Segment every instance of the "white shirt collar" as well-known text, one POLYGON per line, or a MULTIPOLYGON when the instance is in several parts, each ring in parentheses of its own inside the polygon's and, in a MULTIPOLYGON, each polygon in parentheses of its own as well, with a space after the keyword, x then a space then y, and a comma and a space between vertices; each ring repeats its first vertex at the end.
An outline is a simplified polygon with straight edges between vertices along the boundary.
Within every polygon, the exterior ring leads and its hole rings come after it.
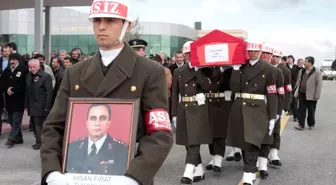
POLYGON ((114 60, 119 54, 123 48, 124 47, 112 50, 108 50, 106 51, 99 49, 101 56, 102 61, 105 66, 107 66, 113 62, 114 60))
POLYGON ((292 68, 294 64, 288 64, 290 68, 292 68))
POLYGON ((275 65, 271 64, 275 67, 278 67, 278 64, 273 64, 275 65))
MULTIPOLYGON (((107 134, 105 134, 101 139, 96 142, 95 141, 96 148, 97 150, 96 152, 97 154, 104 143, 107 137, 107 134)), ((88 155, 89 155, 92 149, 93 148, 91 148, 94 143, 89 137, 88 139, 88 155)))
POLYGON ((253 66, 260 60, 258 59, 256 60, 250 60, 249 62, 251 66, 253 66))

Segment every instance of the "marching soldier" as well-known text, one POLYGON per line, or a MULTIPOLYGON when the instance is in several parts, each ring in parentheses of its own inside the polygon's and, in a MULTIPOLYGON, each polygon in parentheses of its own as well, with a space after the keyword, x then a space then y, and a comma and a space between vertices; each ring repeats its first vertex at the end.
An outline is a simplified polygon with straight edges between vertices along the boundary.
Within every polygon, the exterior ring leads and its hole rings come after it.
POLYGON ((227 145, 234 147, 238 147, 244 150, 244 155, 245 161, 244 172, 242 180, 244 185, 252 185, 255 179, 256 165, 261 146, 267 132, 271 136, 276 119, 278 102, 277 100, 276 77, 274 70, 268 63, 259 59, 262 49, 262 44, 249 42, 247 49, 250 60, 245 64, 241 65, 233 65, 233 69, 231 79, 231 89, 235 94, 235 99, 232 105, 229 121, 227 140, 227 145))
MULTIPOLYGON (((208 104, 205 97, 205 92, 208 92, 211 84, 210 80, 204 75, 203 69, 199 69, 198 67, 193 67, 189 61, 188 64, 176 69, 173 76, 172 99, 172 110, 173 122, 176 122, 176 144, 186 146, 187 151, 185 171, 181 180, 181 184, 192 184, 192 182, 197 182, 205 178, 200 152, 200 144, 208 144, 212 143, 212 135, 213 129, 209 123, 208 104), (181 101, 179 101, 179 96, 181 96, 181 101)), ((188 61, 190 57, 190 42, 184 44, 183 51, 188 61)))
POLYGON ((141 39, 134 39, 132 40, 131 40, 128 42, 129 44, 133 49, 139 56, 145 56, 146 54, 146 49, 145 49, 148 44, 147 42, 141 39))
POLYGON ((65 126, 67 111, 63 106, 68 104, 69 97, 91 97, 108 98, 131 99, 140 99, 139 115, 136 139, 139 143, 137 152, 123 176, 118 176, 113 180, 112 184, 134 185, 152 185, 154 177, 162 165, 173 145, 173 137, 168 112, 168 99, 167 94, 166 78, 163 67, 151 60, 137 55, 128 44, 124 43, 124 34, 129 31, 132 21, 129 10, 129 2, 125 0, 94 0, 89 16, 89 20, 93 22, 93 29, 99 49, 97 53, 93 58, 80 62, 66 70, 60 89, 56 98, 55 103, 43 127, 41 154, 42 178, 42 185, 65 185, 71 183, 65 175, 60 173, 62 168, 61 163, 63 137, 65 133, 65 126))
POLYGON ((284 99, 283 106, 281 112, 280 117, 274 129, 273 137, 274 137, 273 141, 273 145, 271 146, 270 153, 270 158, 269 163, 272 165, 276 166, 280 166, 282 165, 280 161, 280 159, 278 155, 278 151, 280 150, 281 137, 280 135, 281 125, 281 120, 285 113, 289 110, 292 99, 292 95, 291 76, 291 72, 285 65, 280 63, 280 60, 282 56, 282 51, 279 49, 275 49, 274 55, 273 55, 271 64, 275 66, 282 71, 283 76, 284 80, 284 99))
POLYGON ((207 170, 212 170, 215 172, 221 172, 222 166, 222 160, 224 156, 225 152, 226 144, 226 140, 228 121, 230 113, 231 103, 232 97, 231 99, 230 80, 232 71, 232 67, 215 67, 209 77, 211 81, 211 85, 210 90, 206 95, 208 103, 209 109, 209 119, 210 123, 213 127, 213 142, 209 146, 209 151, 212 156, 212 160, 210 162, 206 167, 207 170))
POLYGON ((261 58, 264 62, 265 61, 272 64, 271 65, 275 67, 274 69, 276 74, 276 84, 278 96, 277 119, 275 123, 275 127, 272 134, 270 135, 267 133, 265 136, 264 141, 261 147, 261 151, 260 151, 257 164, 258 168, 258 170, 262 179, 266 179, 268 176, 267 165, 269 153, 271 147, 274 143, 275 141, 276 133, 279 131, 276 129, 280 128, 280 115, 282 114, 284 102, 284 79, 283 75, 282 70, 278 68, 271 63, 271 59, 273 54, 275 50, 270 46, 267 44, 263 44, 261 58))

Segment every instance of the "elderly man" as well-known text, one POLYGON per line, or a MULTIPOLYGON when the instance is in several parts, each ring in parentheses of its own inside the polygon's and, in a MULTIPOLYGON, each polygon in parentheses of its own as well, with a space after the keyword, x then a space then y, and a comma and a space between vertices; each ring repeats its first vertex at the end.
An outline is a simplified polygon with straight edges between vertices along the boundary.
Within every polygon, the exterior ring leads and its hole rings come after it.
POLYGON ((31 59, 28 64, 30 72, 27 76, 26 81, 27 102, 28 114, 30 116, 32 125, 36 140, 36 143, 31 147, 35 150, 40 149, 42 143, 41 140, 42 125, 52 106, 52 97, 53 95, 52 80, 49 74, 44 71, 40 69, 40 63, 38 59, 31 59))

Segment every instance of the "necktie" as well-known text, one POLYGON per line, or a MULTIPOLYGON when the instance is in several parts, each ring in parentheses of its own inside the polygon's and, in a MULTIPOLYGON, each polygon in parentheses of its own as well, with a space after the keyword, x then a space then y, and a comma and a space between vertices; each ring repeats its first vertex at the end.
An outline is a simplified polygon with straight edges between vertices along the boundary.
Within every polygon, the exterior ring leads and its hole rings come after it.
POLYGON ((96 145, 94 144, 92 144, 91 149, 91 153, 90 151, 89 157, 92 157, 96 155, 97 151, 96 145))

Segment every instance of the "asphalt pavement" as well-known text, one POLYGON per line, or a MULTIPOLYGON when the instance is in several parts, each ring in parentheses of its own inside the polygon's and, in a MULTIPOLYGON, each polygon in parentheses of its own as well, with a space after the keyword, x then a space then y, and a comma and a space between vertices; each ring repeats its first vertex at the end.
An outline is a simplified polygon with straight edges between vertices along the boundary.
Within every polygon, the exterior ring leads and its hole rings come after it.
MULTIPOLYGON (((332 81, 324 82, 323 91, 323 95, 317 105, 316 120, 316 126, 315 130, 296 131, 294 128, 295 124, 290 117, 282 135, 282 143, 280 155, 283 165, 280 169, 269 168, 270 177, 266 180, 259 180, 254 184, 265 185, 331 185, 336 184, 336 120, 334 119, 336 116, 336 100, 334 100, 336 96, 336 82, 332 81)), ((32 150, 31 146, 34 142, 33 132, 24 131, 24 144, 18 145, 8 150, 5 146, 7 135, 0 136, 0 185, 35 185, 39 184, 40 174, 40 162, 39 151, 32 150)), ((185 153, 185 148, 181 146, 174 146, 169 156, 157 175, 155 179, 155 184, 160 185, 178 185, 184 169, 185 153)), ((238 185, 243 173, 243 162, 229 162, 223 161, 223 174, 216 174, 212 172, 206 172, 206 180, 194 184, 203 185, 238 185)), ((207 146, 202 146, 202 158, 205 165, 210 159, 207 146)), ((230 152, 228 148, 227 154, 230 152)))

